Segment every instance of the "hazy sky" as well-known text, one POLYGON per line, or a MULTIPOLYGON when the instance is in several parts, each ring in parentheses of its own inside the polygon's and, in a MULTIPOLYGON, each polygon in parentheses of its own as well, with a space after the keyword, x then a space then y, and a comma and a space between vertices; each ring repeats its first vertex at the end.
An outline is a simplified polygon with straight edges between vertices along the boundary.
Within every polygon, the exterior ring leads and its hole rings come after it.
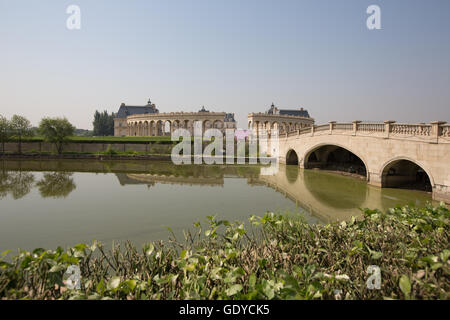
POLYGON ((265 111, 273 101, 279 108, 306 108, 317 122, 363 120, 393 120, 408 122, 450 121, 450 0, 417 1, 413 0, 310 0, 306 1, 206 0, 115 1, 111 0, 42 0, 38 1, 0 0, 0 114, 10 117, 14 114, 25 115, 36 126, 43 116, 65 116, 79 128, 91 128, 95 109, 117 111, 121 102, 131 105, 144 105, 150 97, 161 112, 182 111, 197 111, 204 105, 212 111, 235 112, 239 127, 246 126, 247 113, 265 111), (380 5, 382 30, 367 30, 367 7, 372 4, 380 5), (67 8, 72 3, 81 8, 81 30, 70 30, 66 28, 67 8))

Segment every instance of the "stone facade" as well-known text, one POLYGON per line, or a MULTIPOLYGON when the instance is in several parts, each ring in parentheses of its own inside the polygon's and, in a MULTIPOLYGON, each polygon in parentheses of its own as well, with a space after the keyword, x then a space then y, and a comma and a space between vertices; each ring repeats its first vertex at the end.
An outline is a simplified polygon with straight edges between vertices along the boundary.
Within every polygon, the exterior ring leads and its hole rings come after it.
POLYGON ((223 131, 228 128, 236 129, 236 124, 234 114, 222 112, 210 112, 203 107, 197 112, 180 112, 160 113, 154 104, 149 101, 146 106, 127 106, 123 103, 119 110, 117 118, 114 119, 114 128, 115 136, 161 136, 170 135, 176 129, 181 128, 188 129, 193 136, 194 122, 201 123, 202 132, 211 128, 215 128, 223 131), (170 129, 166 133, 166 123, 170 129))
POLYGON ((249 129, 264 129, 269 132, 272 130, 278 129, 280 133, 289 132, 294 130, 298 130, 311 127, 314 123, 314 119, 310 117, 308 111, 302 108, 297 110, 293 109, 278 109, 273 103, 270 108, 264 113, 250 113, 248 116, 248 125, 249 129))

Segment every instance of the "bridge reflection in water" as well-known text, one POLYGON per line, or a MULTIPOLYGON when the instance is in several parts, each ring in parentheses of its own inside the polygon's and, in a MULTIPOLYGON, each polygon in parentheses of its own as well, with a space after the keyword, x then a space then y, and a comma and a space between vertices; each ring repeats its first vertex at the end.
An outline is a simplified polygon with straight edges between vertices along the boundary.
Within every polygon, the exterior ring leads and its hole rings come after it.
POLYGON ((397 205, 411 204, 417 206, 422 206, 432 199, 430 193, 410 190, 381 188, 369 185, 363 180, 357 177, 344 176, 338 173, 317 170, 303 169, 293 165, 280 165, 279 171, 274 175, 260 175, 260 167, 238 166, 175 166, 175 171, 171 173, 166 170, 159 168, 151 172, 141 173, 116 173, 119 183, 125 185, 146 184, 149 188, 157 184, 196 185, 214 187, 223 187, 225 178, 241 177, 247 179, 247 184, 251 186, 267 186, 282 194, 293 201, 300 209, 317 218, 324 223, 329 222, 346 220, 353 216, 361 215, 361 209, 366 208, 386 210, 397 205))
POLYGON ((280 170, 275 176, 261 176, 258 178, 269 186, 284 194, 295 202, 301 207, 324 222, 328 222, 346 220, 353 216, 357 216, 361 214, 360 208, 368 208, 373 209, 377 208, 384 211, 397 205, 410 204, 421 206, 425 205, 427 201, 432 201, 430 193, 408 190, 384 188, 375 187, 367 184, 364 180, 357 178, 348 176, 344 176, 337 173, 317 170, 302 169, 295 166, 284 166, 280 165, 280 170))

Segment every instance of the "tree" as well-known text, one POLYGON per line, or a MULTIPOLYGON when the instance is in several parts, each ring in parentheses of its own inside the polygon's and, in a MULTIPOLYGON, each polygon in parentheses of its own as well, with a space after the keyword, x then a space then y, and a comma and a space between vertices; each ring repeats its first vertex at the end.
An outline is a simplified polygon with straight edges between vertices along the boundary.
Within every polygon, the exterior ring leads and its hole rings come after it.
POLYGON ((94 118, 93 125, 94 129, 93 134, 95 136, 110 136, 114 135, 114 120, 115 114, 113 113, 112 112, 110 116, 107 111, 99 112, 97 109, 94 114, 94 118))
POLYGON ((4 154, 5 150, 5 142, 8 141, 12 134, 11 122, 9 121, 4 117, 0 115, 0 140, 2 144, 2 151, 4 154))
POLYGON ((13 115, 11 122, 12 134, 18 138, 19 146, 19 153, 21 153, 21 147, 22 139, 23 137, 32 136, 33 132, 31 124, 29 120, 22 116, 17 115, 13 115))
POLYGON ((39 132, 44 136, 45 140, 54 144, 57 150, 58 154, 61 154, 63 146, 68 141, 68 137, 73 136, 75 131, 75 127, 65 118, 43 118, 40 123, 39 128, 39 132))

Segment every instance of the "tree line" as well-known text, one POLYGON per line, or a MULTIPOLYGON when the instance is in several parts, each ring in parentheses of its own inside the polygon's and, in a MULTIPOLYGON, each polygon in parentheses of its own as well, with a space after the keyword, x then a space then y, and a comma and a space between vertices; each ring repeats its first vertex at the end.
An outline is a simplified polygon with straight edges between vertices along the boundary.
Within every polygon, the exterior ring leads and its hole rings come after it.
MULTIPOLYGON (((68 142, 69 137, 74 135, 75 127, 65 118, 52 118, 46 117, 41 120, 37 132, 43 136, 46 141, 54 144, 57 150, 58 154, 61 154, 63 145, 68 142)), ((10 120, 0 115, 0 141, 2 145, 2 153, 5 153, 5 142, 15 139, 18 143, 18 152, 21 153, 21 148, 23 139, 35 135, 35 130, 32 126, 30 121, 24 117, 19 115, 14 115, 10 120)))
MULTIPOLYGON (((91 133, 87 130, 76 129, 66 118, 51 118, 47 117, 42 119, 37 129, 32 127, 31 122, 26 118, 19 115, 15 115, 9 120, 0 114, 0 140, 2 148, 0 152, 5 153, 5 143, 13 139, 18 142, 18 151, 21 153, 22 142, 24 138, 33 136, 39 134, 43 136, 45 140, 54 144, 57 150, 58 154, 62 153, 63 145, 68 142, 69 137, 73 136, 77 133, 85 136, 91 133)), ((102 112, 96 110, 94 114, 94 119, 93 123, 94 127, 93 136, 114 136, 114 113, 109 114, 106 110, 102 112)))
POLYGON ((109 114, 106 110, 100 113, 97 109, 94 114, 93 129, 94 127, 93 134, 95 136, 113 136, 114 134, 114 119, 117 115, 114 113, 109 114))

